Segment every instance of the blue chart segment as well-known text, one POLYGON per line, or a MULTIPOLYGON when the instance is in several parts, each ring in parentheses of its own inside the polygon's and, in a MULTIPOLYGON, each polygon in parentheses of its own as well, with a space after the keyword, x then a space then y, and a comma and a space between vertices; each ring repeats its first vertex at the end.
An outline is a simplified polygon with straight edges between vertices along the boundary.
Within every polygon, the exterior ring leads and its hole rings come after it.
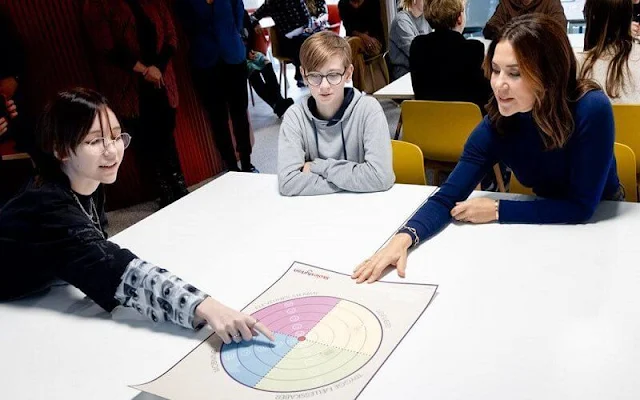
POLYGON ((366 364, 378 350, 382 339, 382 327, 377 317, 365 307, 350 301, 333 297, 313 296, 277 303, 258 311, 252 315, 274 332, 276 339, 273 343, 261 335, 250 342, 232 343, 221 348, 221 362, 226 372, 235 380, 243 385, 260 390, 280 392, 288 392, 308 390, 331 384, 349 376, 366 364))

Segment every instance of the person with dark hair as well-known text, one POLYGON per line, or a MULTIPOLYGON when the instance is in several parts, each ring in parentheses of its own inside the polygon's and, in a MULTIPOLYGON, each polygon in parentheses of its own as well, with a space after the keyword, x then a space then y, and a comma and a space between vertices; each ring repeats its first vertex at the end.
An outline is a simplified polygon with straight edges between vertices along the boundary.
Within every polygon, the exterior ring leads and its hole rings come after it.
POLYGON ((554 19, 562 25, 564 33, 566 36, 567 20, 560 0, 500 0, 493 15, 486 24, 483 30, 483 34, 486 39, 492 40, 496 39, 503 27, 514 18, 523 15, 534 13, 538 13, 545 14, 554 19))
POLYGON ((172 18, 164 0, 84 0, 83 9, 84 23, 94 50, 96 75, 98 89, 106 95, 125 125, 136 137, 136 153, 142 160, 143 171, 150 169, 155 179, 161 208, 188 194, 176 147, 174 132, 176 125, 176 110, 178 106, 178 87, 172 61, 178 42, 172 18))
POLYGON ((594 80, 602 86, 613 103, 640 103, 640 45, 634 41, 631 31, 632 17, 632 0, 586 0, 584 10, 586 25, 586 30, 584 42, 584 51, 577 54, 580 78, 594 80))
POLYGON ((243 41, 244 21, 244 6, 242 0, 183 0, 178 4, 184 27, 190 39, 190 53, 194 82, 200 98, 209 116, 215 142, 227 169, 231 171, 258 172, 251 162, 252 149, 250 127, 247 112, 248 107, 246 49, 243 41), (240 156, 241 167, 239 169, 229 126, 230 118, 237 150, 240 156))
POLYGON ((281 94, 280 87, 271 62, 266 58, 265 54, 257 50, 257 45, 259 37, 257 32, 252 28, 251 21, 248 13, 244 11, 244 25, 246 33, 246 37, 248 80, 251 85, 256 92, 273 110, 280 119, 286 111, 295 102, 290 98, 284 99, 281 94))
POLYGON ((564 28, 553 18, 540 14, 531 14, 515 18, 507 24, 489 48, 484 67, 486 75, 490 78, 493 94, 487 106, 488 114, 470 135, 458 164, 445 183, 408 221, 393 237, 386 246, 356 268, 352 277, 359 283, 376 281, 388 266, 396 267, 400 276, 405 276, 408 249, 427 240, 443 229, 452 220, 473 223, 583 223, 589 220, 601 200, 624 200, 624 190, 618 179, 614 154, 614 127, 612 106, 608 98, 593 81, 576 78, 576 60, 564 28), (542 198, 528 201, 496 200, 486 197, 467 199, 481 178, 499 160, 511 168, 518 180, 542 198))
POLYGON ((75 89, 59 93, 47 106, 37 127, 38 176, 0 211, 0 252, 2 256, 0 288, 0 300, 11 300, 44 291, 55 279, 61 279, 78 288, 109 313, 117 306, 131 307, 155 322, 166 321, 196 330, 208 322, 225 343, 249 340, 260 332, 273 340, 271 332, 252 317, 230 309, 166 270, 141 259, 131 252, 107 240, 103 185, 113 183, 131 137, 126 133, 104 97, 96 92, 85 89, 75 89))

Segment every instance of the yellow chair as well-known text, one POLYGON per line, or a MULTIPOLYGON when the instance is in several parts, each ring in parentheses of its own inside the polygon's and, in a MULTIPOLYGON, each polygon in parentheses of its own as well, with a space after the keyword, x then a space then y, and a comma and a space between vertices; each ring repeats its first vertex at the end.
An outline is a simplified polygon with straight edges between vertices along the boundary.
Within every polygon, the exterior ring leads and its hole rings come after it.
POLYGON ((426 185, 426 179, 423 161, 424 159, 422 152, 419 147, 411 143, 396 140, 392 140, 393 164, 393 168, 396 178, 396 183, 409 184, 426 185))
MULTIPOLYGON (((403 140, 415 144, 420 147, 427 162, 428 168, 437 170, 447 168, 440 163, 457 163, 463 151, 463 147, 472 131, 483 119, 480 109, 476 104, 465 102, 406 100, 401 104, 401 116, 403 127, 403 140)), ((494 165, 494 171, 501 192, 505 192, 504 185, 498 165, 494 165)))
MULTIPOLYGON (((628 146, 633 150, 634 154, 640 154, 640 105, 622 104, 615 104, 613 107, 613 112, 615 127, 615 142, 628 146)), ((636 170, 640 172, 640 159, 636 159, 636 170)))
POLYGON ((634 202, 638 202, 637 179, 637 162, 634 151, 629 146, 615 142, 614 150, 617 166, 617 171, 620 182, 625 190, 625 201, 634 202))

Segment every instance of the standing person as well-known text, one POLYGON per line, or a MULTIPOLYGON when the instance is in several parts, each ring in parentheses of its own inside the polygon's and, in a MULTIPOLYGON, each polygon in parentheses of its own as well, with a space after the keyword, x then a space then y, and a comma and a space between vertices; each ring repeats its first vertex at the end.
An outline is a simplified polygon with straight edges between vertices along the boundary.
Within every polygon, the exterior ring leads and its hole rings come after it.
POLYGON ((61 279, 75 286, 109 313, 117 306, 131 307, 155 322, 170 322, 191 329, 197 329, 208 323, 225 343, 250 340, 260 332, 273 341, 273 334, 263 325, 250 316, 230 309, 168 271, 143 260, 131 252, 107 240, 103 185, 115 182, 118 170, 131 137, 122 130, 120 123, 103 96, 91 90, 76 89, 59 93, 43 112, 36 134, 40 175, 0 211, 0 252, 2 256, 0 288, 0 300, 11 300, 44 290, 54 280, 61 279))
POLYGON ((314 32, 317 32, 325 29, 328 25, 328 8, 325 0, 305 0, 305 4, 309 12, 311 19, 311 27, 314 32))
POLYGON ((8 136, 9 126, 11 121, 12 131, 17 115, 17 106, 16 101, 19 96, 19 82, 23 76, 25 68, 25 57, 23 48, 16 27, 6 9, 3 6, 0 10, 0 99, 2 103, 1 108, 5 107, 12 108, 12 112, 5 115, 0 116, 0 136, 8 136))
POLYGON ((355 87, 368 93, 372 93, 386 84, 385 79, 381 74, 381 70, 375 69, 378 74, 368 77, 365 63, 365 59, 380 55, 385 51, 386 47, 379 0, 340 0, 338 4, 339 11, 352 53, 352 60, 354 67, 353 83, 355 87))
POLYGON ((566 35, 567 22, 563 7, 560 0, 500 0, 500 1, 493 15, 486 24, 483 30, 483 34, 486 39, 493 40, 497 37, 501 30, 509 21, 518 16, 534 13, 540 13, 545 14, 554 19, 562 25, 566 35))
MULTIPOLYGON (((0 6, 0 144, 12 141, 15 142, 15 151, 32 153, 33 141, 31 123, 33 119, 25 114, 23 104, 23 95, 20 83, 24 78, 25 66, 25 58, 24 49, 16 27, 6 8, 0 6)), ((6 180, 6 176, 15 176, 14 172, 9 170, 7 163, 2 161, 2 155, 0 155, 0 181, 0 207, 11 197, 22 183, 19 179, 12 179, 6 180)))
POLYGON ((592 79, 602 86, 613 103, 640 103, 640 44, 634 41, 631 31, 632 15, 632 0, 586 0, 584 10, 586 25, 584 52, 577 54, 580 73, 580 77, 584 79, 592 79))
POLYGON ((488 105, 488 114, 470 135, 458 164, 445 183, 409 220, 392 238, 386 246, 356 268, 352 277, 359 282, 375 282, 389 265, 396 267, 400 276, 405 276, 408 249, 436 235, 453 219, 471 223, 581 223, 589 221, 601 200, 624 200, 624 191, 618 179, 614 154, 614 127, 612 106, 609 100, 594 82, 576 78, 576 59, 563 27, 553 18, 540 14, 529 14, 511 20, 491 44, 485 62, 485 74, 490 77, 493 94, 488 105), (466 200, 481 178, 499 160, 511 168, 519 181, 543 198, 528 201, 508 200, 494 200, 483 196, 466 200))
POLYGON ((397 79, 410 72, 410 65, 409 61, 411 44, 416 37, 420 35, 424 35, 430 32, 430 27, 424 15, 424 0, 403 0, 403 9, 398 12, 391 25, 389 40, 389 55, 391 67, 392 67, 390 72, 393 80, 397 79))
POLYGON ((190 53, 194 82, 204 106, 209 116, 215 141, 222 158, 229 171, 258 172, 251 162, 250 127, 247 112, 248 107, 246 50, 243 40, 244 20, 244 5, 242 0, 181 0, 180 9, 184 24, 190 40, 190 53), (241 168, 238 165, 229 127, 230 116, 237 149, 240 156, 241 168))
POLYGON ((176 110, 179 101, 176 78, 172 64, 172 59, 178 44, 172 17, 163 0, 85 0, 83 8, 84 23, 95 52, 96 76, 98 87, 110 100, 115 110, 122 118, 124 125, 135 135, 137 152, 142 160, 142 166, 152 169, 160 200, 159 204, 163 207, 188 194, 175 143, 176 110))

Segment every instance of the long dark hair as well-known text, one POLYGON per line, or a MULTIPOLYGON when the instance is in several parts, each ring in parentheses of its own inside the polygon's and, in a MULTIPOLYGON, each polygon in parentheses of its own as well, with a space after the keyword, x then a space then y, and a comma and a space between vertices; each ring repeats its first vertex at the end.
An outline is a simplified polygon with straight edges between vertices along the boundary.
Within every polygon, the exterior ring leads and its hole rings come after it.
MULTIPOLYGON (((590 90, 600 89, 594 81, 576 78, 577 62, 564 28, 561 24, 550 17, 539 13, 533 13, 514 18, 506 24, 500 34, 490 45, 484 64, 485 77, 490 80, 492 71, 492 62, 496 46, 500 41, 508 41, 512 45, 522 76, 532 88, 535 97, 532 113, 535 122, 539 128, 546 150, 562 148, 567 142, 575 126, 570 104, 579 99, 590 90)), ((505 133, 506 118, 500 114, 495 96, 493 93, 486 107, 491 122, 500 133, 505 133)))
POLYGON ((33 157, 40 178, 47 179, 59 178, 64 175, 61 170, 60 160, 72 153, 87 135, 97 115, 105 115, 109 107, 106 98, 97 92, 89 89, 81 88, 75 88, 70 90, 57 93, 54 99, 48 103, 40 117, 37 125, 35 138, 36 144, 36 151, 33 157))
POLYGON ((633 45, 633 39, 631 33, 631 24, 633 16, 633 5, 632 0, 586 0, 584 8, 584 14, 586 22, 586 31, 584 41, 584 49, 586 56, 580 74, 581 78, 591 77, 595 62, 603 56, 611 56, 611 60, 608 66, 605 88, 609 97, 618 98, 630 72, 628 61, 633 45))

